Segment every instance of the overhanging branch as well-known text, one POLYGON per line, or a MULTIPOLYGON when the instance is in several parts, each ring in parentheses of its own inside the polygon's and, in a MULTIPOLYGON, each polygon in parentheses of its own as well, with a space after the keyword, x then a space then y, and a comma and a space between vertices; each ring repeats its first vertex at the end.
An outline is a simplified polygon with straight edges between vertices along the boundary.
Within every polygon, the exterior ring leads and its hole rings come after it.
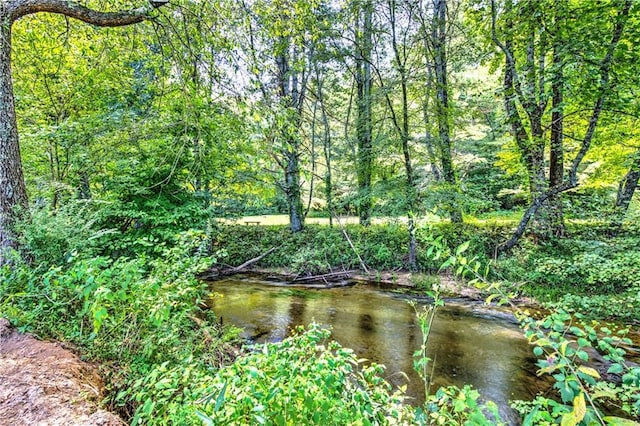
POLYGON ((103 12, 88 8, 74 1, 64 0, 14 0, 9 3, 8 10, 11 23, 27 15, 44 12, 59 14, 74 18, 89 24, 101 27, 114 27, 130 25, 141 22, 150 18, 150 12, 164 4, 160 2, 151 3, 146 6, 125 11, 113 12, 103 12))

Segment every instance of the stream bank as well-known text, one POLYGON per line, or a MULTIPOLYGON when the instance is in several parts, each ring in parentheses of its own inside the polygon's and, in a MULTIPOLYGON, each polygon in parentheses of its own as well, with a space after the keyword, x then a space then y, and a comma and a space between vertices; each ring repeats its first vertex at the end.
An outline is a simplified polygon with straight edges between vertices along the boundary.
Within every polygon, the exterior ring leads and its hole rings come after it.
POLYGON ((95 366, 83 361, 75 354, 56 342, 41 341, 31 336, 20 333, 10 325, 6 319, 0 317, 0 424, 16 426, 26 425, 95 426, 121 426, 126 424, 117 416, 98 407, 103 397, 103 382, 95 366))

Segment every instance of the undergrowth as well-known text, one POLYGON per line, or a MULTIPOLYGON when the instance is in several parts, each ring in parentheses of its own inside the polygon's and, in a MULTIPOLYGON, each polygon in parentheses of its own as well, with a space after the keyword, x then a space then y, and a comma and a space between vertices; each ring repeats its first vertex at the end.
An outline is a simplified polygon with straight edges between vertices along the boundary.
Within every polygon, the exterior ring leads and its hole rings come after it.
MULTIPOLYGON (((221 327, 205 304, 210 292, 208 285, 193 278, 196 273, 220 261, 237 265, 274 247, 279 249, 262 261, 261 266, 292 266, 300 272, 319 273, 331 267, 357 268, 359 263, 341 229, 310 225, 302 233, 292 234, 283 227, 211 226, 208 232, 163 229, 154 236, 136 236, 102 227, 101 211, 82 207, 50 217, 42 212, 22 227, 23 243, 31 263, 18 261, 0 270, 0 313, 24 331, 74 344, 85 357, 103 364, 110 396, 105 403, 133 424, 411 424, 495 424, 500 421, 495 408, 471 388, 443 388, 427 396, 425 405, 416 410, 408 404, 401 390, 394 391, 384 379, 383 367, 361 362, 351 351, 331 341, 327 330, 314 326, 278 343, 238 350, 237 330, 221 327)), ((497 271, 482 265, 490 265, 491 247, 502 238, 505 228, 443 225, 421 228, 418 233, 420 262, 424 270, 439 270, 444 264, 455 272, 471 271, 494 297, 508 299, 493 279, 498 275, 542 289, 562 288, 551 306, 555 311, 550 317, 537 322, 523 317, 523 326, 540 359, 540 374, 552 374, 560 397, 515 403, 527 424, 569 423, 606 420, 600 413, 601 402, 615 401, 626 415, 637 415, 640 402, 637 392, 640 372, 625 360, 620 345, 626 343, 625 336, 606 336, 600 323, 587 322, 584 312, 606 316, 617 310, 617 319, 636 320, 638 309, 637 239, 628 235, 609 243, 592 239, 569 240, 553 245, 529 247, 499 262, 497 271), (595 371, 586 365, 592 350, 600 351, 607 363, 605 370, 595 371), (574 296, 564 289, 576 289, 574 296)), ((352 227, 346 229, 359 255, 373 269, 403 268, 406 258, 406 231, 399 225, 352 227)), ((419 352, 417 366, 425 366, 424 354, 419 352)))

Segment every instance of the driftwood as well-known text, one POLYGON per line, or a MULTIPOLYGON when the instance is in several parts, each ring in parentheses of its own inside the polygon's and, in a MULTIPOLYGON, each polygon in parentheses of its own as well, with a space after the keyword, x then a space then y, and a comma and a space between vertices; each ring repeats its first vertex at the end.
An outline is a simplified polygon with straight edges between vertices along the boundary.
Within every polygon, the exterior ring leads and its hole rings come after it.
POLYGON ((294 283, 315 282, 319 282, 321 281, 327 283, 331 281, 350 279, 355 271, 338 271, 325 274, 309 276, 300 276, 296 277, 291 281, 294 283))
MULTIPOLYGON (((251 272, 251 275, 258 275, 262 279, 268 282, 275 282, 283 286, 299 286, 309 288, 324 288, 343 287, 352 285, 356 282, 352 279, 355 271, 340 270, 323 274, 303 276, 299 274, 295 274, 283 272, 277 273, 270 272, 265 274, 258 271, 251 272)), ((219 265, 202 272, 197 275, 198 278, 204 280, 218 280, 233 275, 247 273, 250 267, 280 247, 274 247, 260 255, 249 260, 237 266, 219 265)))
POLYGON ((343 271, 335 271, 324 274, 314 275, 303 275, 284 272, 270 272, 260 278, 273 285, 285 287, 323 288, 344 287, 354 285, 356 282, 353 277, 355 271, 341 270, 343 271))
POLYGON ((200 279, 207 280, 217 279, 231 275, 237 274, 245 271, 251 266, 259 261, 280 247, 272 247, 272 248, 258 256, 251 259, 235 267, 217 268, 211 268, 208 270, 200 273, 196 276, 200 279))

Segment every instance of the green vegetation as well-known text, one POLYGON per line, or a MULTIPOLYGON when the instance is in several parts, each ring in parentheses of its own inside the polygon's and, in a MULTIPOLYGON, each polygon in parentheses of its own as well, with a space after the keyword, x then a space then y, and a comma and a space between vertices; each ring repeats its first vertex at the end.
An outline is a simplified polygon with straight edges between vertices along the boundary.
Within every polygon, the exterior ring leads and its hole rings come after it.
MULTIPOLYGON (((22 330, 70 343, 85 357, 101 364, 108 386, 107 405, 133 424, 262 423, 421 424, 494 424, 500 421, 494 406, 470 387, 434 389, 421 407, 410 407, 402 394, 383 380, 382 367, 360 363, 349 350, 330 341, 327 331, 316 325, 277 344, 241 349, 238 330, 222 325, 206 304, 211 290, 194 276, 209 267, 235 266, 275 248, 255 266, 315 276, 335 269, 412 272, 419 290, 438 290, 436 273, 463 276, 460 282, 479 284, 489 301, 509 302, 520 296, 533 296, 550 314, 537 321, 523 314, 522 324, 540 360, 540 374, 550 374, 559 394, 513 403, 526 424, 607 424, 611 416, 638 417, 638 369, 625 359, 626 332, 609 334, 605 321, 636 325, 640 322, 640 206, 636 189, 640 180, 639 101, 640 3, 630 0, 447 0, 419 1, 371 0, 131 1, 0 0, 0 314, 22 330), (286 216, 286 225, 246 216, 268 214, 286 216), (597 351, 605 369, 597 372, 586 364, 597 351)), ((415 363, 428 384, 426 351, 422 347, 415 363)), ((425 346, 430 327, 422 327, 425 346)))
MULTIPOLYGON (((424 348, 416 353, 415 365, 423 376, 427 396, 424 406, 411 408, 401 391, 394 390, 384 379, 383 367, 360 363, 352 352, 330 340, 328 331, 315 326, 278 344, 270 344, 243 352, 237 350, 236 330, 219 326, 214 313, 202 304, 210 292, 206 284, 195 280, 195 274, 217 262, 236 263, 279 243, 279 249, 263 260, 263 266, 288 266, 310 274, 317 265, 357 267, 347 252, 351 250, 340 230, 322 226, 308 227, 302 232, 293 234, 285 227, 211 225, 207 231, 180 231, 163 241, 131 243, 131 237, 102 229, 100 208, 83 202, 50 218, 37 213, 22 229, 23 245, 39 267, 19 262, 1 269, 0 310, 23 330, 75 344, 87 358, 101 362, 108 379, 109 398, 105 402, 134 424, 195 423, 227 424, 253 422, 326 424, 326 418, 341 419, 337 424, 384 424, 388 423, 411 424, 453 423, 494 424, 500 420, 496 408, 469 387, 429 390, 429 362, 425 353, 431 321, 436 310, 418 314, 423 325, 424 348), (74 228, 83 231, 72 239, 74 228), (47 238, 58 243, 45 246, 47 238), (57 241, 54 235, 70 236, 57 241)), ((629 344, 622 331, 613 334, 598 322, 587 322, 584 317, 638 321, 638 283, 624 282, 614 296, 592 292, 609 282, 607 274, 600 274, 587 286, 565 286, 562 297, 548 306, 558 311, 548 318, 537 321, 523 317, 523 327, 541 357, 540 371, 554 376, 561 400, 543 398, 513 403, 530 425, 574 415, 584 402, 587 421, 597 415, 595 410, 613 403, 630 416, 638 415, 638 369, 626 361, 620 344, 629 344), (585 348, 598 348, 609 363, 606 376, 581 364, 589 359, 585 348), (612 301, 625 300, 625 305, 611 306, 612 301), (587 407, 589 397, 596 405, 587 407)), ((497 263, 498 270, 484 270, 490 256, 484 252, 500 234, 495 228, 441 224, 419 229, 418 238, 422 264, 431 264, 434 272, 444 265, 453 272, 478 276, 488 296, 509 299, 508 291, 535 289, 541 294, 553 295, 551 278, 541 281, 542 270, 531 269, 528 275, 512 268, 525 268, 534 256, 544 268, 558 254, 548 247, 532 247, 497 263), (525 287, 494 281, 505 272, 531 280, 525 287)), ((405 246, 401 227, 385 225, 362 228, 355 225, 345 229, 369 266, 385 268, 405 246)), ((621 251, 610 258, 637 257, 625 237, 620 243, 621 251)), ((561 249, 570 254, 569 246, 579 254, 580 246, 565 240, 561 249)), ((435 282, 428 282, 429 290, 439 290, 435 282)))

